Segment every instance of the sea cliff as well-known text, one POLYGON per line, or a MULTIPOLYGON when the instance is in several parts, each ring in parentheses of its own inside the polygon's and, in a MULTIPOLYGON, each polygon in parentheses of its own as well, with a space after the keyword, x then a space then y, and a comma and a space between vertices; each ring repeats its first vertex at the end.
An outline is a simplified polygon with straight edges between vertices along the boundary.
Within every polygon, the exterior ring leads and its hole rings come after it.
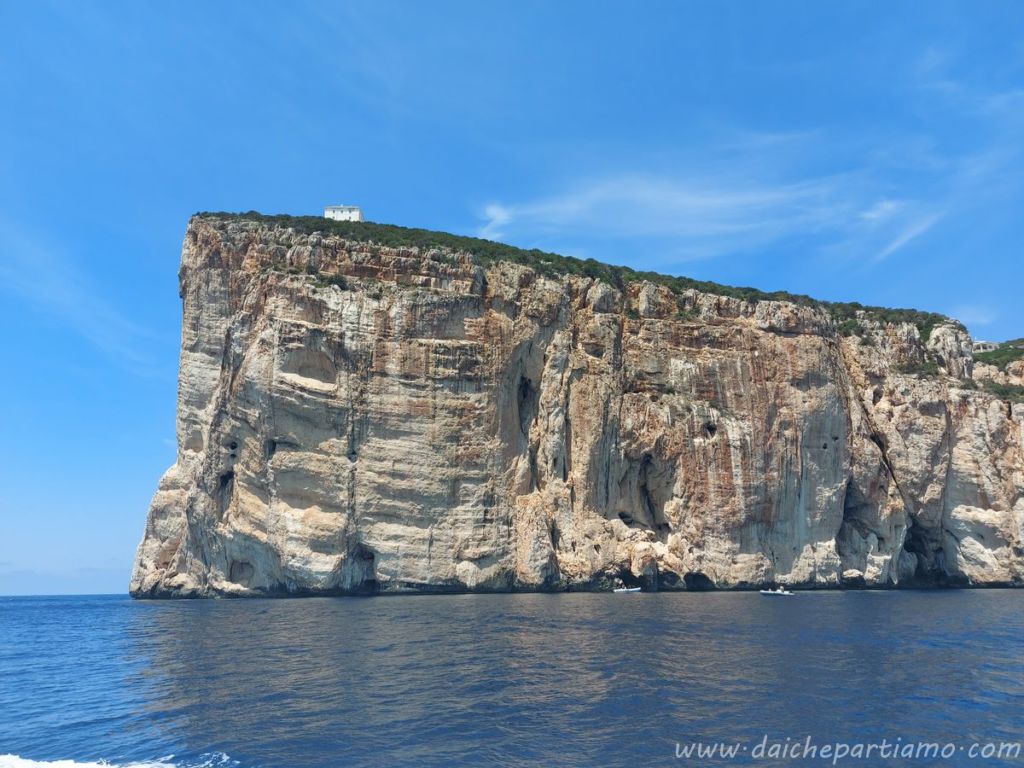
POLYGON ((999 368, 974 362, 969 335, 957 322, 934 315, 837 305, 650 275, 423 231, 252 215, 199 214, 189 222, 182 253, 180 287, 184 305, 177 419, 178 459, 159 481, 129 588, 137 597, 606 588, 614 579, 658 589, 745 588, 777 582, 800 587, 1020 584, 1024 576, 1024 362, 999 368))

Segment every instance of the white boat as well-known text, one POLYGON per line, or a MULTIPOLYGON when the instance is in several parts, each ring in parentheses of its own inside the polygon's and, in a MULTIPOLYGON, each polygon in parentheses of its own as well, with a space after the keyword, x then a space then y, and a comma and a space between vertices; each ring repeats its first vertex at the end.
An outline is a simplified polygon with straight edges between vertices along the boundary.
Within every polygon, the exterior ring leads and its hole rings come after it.
POLYGON ((782 587, 771 590, 760 590, 760 595, 771 596, 791 596, 795 593, 789 591, 782 587))
POLYGON ((625 587, 621 588, 612 589, 614 593, 627 593, 640 592, 642 588, 638 587, 628 588, 625 587))

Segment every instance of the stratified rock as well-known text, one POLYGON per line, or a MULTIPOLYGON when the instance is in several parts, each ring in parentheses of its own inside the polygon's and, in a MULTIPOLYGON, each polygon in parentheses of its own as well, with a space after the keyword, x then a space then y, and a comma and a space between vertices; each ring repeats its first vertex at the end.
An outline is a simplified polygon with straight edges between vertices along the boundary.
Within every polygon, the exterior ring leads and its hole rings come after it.
POLYGON ((245 217, 196 216, 188 225, 180 275, 184 311, 178 409, 178 457, 154 497, 130 586, 135 596, 191 596, 599 587, 617 578, 654 588, 746 587, 776 582, 791 585, 1018 584, 1024 571, 1024 405, 1001 401, 973 381, 970 338, 956 323, 939 324, 925 341, 915 324, 862 319, 863 335, 841 336, 827 308, 776 301, 751 301, 644 282, 614 286, 583 276, 548 277, 509 261, 480 266, 466 252, 385 247, 245 217), (907 373, 931 360, 938 372, 907 373))

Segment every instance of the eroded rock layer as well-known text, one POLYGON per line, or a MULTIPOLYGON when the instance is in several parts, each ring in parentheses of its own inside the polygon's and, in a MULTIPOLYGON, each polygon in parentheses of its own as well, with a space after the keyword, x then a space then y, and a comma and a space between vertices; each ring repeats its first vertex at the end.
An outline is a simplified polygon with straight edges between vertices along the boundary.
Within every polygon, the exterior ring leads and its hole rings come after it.
POLYGON ((955 323, 937 326, 925 341, 915 324, 871 323, 862 336, 842 337, 826 309, 772 301, 749 301, 639 282, 617 288, 585 277, 545 277, 512 262, 479 267, 468 254, 383 247, 241 218, 198 216, 189 223, 179 272, 184 309, 177 426, 178 459, 159 482, 130 584, 136 597, 420 591, 596 588, 616 578, 653 588, 744 587, 776 582, 799 586, 1019 583, 1024 575, 1024 407, 989 394, 975 382, 968 334, 955 323), (938 374, 903 373, 927 359, 939 364, 938 374))

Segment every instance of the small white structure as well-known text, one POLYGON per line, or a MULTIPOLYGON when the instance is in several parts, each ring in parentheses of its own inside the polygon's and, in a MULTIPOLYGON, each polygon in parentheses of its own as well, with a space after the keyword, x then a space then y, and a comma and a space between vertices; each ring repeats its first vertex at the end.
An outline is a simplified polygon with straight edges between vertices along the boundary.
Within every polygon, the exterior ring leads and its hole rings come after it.
POLYGON ((324 210, 324 218, 342 221, 363 221, 363 215, 360 207, 348 205, 338 205, 334 206, 327 206, 324 210))
POLYGON ((992 351, 1000 348, 1001 344, 996 342, 982 341, 975 341, 973 344, 973 352, 981 352, 992 351))

